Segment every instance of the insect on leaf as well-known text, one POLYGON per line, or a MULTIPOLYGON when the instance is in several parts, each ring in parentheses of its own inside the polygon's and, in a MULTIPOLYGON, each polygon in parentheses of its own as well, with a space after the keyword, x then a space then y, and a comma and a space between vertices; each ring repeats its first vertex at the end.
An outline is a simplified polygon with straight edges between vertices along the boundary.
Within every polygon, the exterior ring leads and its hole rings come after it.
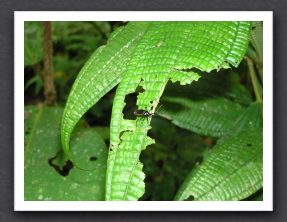
MULTIPOLYGON (((145 90, 138 95, 137 105, 139 109, 146 109, 150 112, 154 112, 161 96, 168 81, 170 78, 173 82, 178 81, 182 84, 190 84, 193 80, 197 81, 199 77, 195 72, 188 72, 185 70, 194 67, 209 72, 214 69, 229 68, 228 62, 236 67, 242 59, 248 44, 248 37, 250 30, 250 22, 150 22, 144 35, 138 40, 139 42, 128 65, 123 78, 117 90, 114 102, 111 124, 111 139, 107 173, 106 196, 106 200, 136 200, 144 194, 144 184, 143 180, 145 176, 142 170, 142 163, 139 162, 139 155, 143 149, 154 141, 147 136, 147 132, 150 127, 145 121, 129 120, 123 118, 123 109, 125 105, 125 95, 135 92, 139 85, 145 90)), ((140 22, 129 23, 132 24, 139 24, 140 22)))

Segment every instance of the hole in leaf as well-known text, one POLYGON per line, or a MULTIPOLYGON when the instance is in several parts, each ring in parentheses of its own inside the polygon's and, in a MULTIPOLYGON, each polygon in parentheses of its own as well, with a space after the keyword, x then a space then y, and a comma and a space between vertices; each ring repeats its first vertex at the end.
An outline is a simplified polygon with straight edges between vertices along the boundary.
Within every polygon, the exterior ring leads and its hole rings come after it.
MULTIPOLYGON (((65 165, 62 168, 58 165, 52 162, 58 158, 58 157, 61 151, 59 151, 55 156, 49 159, 48 160, 49 165, 53 167, 60 175, 65 177, 69 175, 69 171, 74 167, 71 161, 69 160, 65 161, 65 165)), ((62 158, 62 155, 61 156, 62 158)))
POLYGON ((92 156, 91 158, 90 156, 90 161, 96 161, 98 158, 94 156, 92 156))
POLYGON ((256 26, 254 26, 253 25, 252 30, 254 30, 258 27, 256 26))
MULTIPOLYGON (((138 94, 141 93, 145 92, 144 88, 140 85, 138 85, 135 92, 138 94)), ((142 79, 141 79, 142 81, 141 82, 145 81, 142 79)))
POLYGON ((248 146, 252 146, 252 144, 245 144, 248 146))
POLYGON ((194 199, 195 199, 193 195, 189 196, 185 201, 194 201, 194 199))
POLYGON ((28 135, 30 134, 31 128, 32 127, 27 127, 27 129, 25 129, 25 134, 28 135))
POLYGON ((114 145, 112 145, 109 149, 109 151, 113 151, 114 147, 114 145))
MULTIPOLYGON (((126 119, 134 120, 136 119, 136 115, 134 115, 134 111, 138 109, 137 105, 136 104, 138 94, 141 93, 145 92, 145 91, 142 86, 138 85, 134 93, 127 94, 124 101, 126 105, 124 106, 123 113, 124 114, 123 118, 126 119)), ((143 79, 142 80, 143 82, 143 79)))
POLYGON ((126 130, 124 131, 122 131, 120 132, 119 137, 122 142, 121 138, 125 131, 126 132, 128 131, 126 130))

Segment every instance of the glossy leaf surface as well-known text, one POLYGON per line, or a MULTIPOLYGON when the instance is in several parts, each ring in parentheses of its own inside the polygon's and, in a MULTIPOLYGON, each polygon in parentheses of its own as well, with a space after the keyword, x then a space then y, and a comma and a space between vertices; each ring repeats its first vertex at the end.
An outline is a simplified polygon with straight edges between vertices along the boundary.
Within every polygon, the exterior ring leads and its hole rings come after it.
POLYGON ((80 164, 86 167, 97 167, 96 171, 90 172, 82 171, 74 167, 68 160, 62 150, 60 136, 60 125, 63 108, 41 108, 33 106, 29 106, 25 108, 25 113, 27 117, 25 120, 25 162, 24 169, 25 179, 24 200, 29 201, 87 201, 104 200, 105 178, 106 168, 107 148, 104 142, 93 128, 83 128, 80 124, 73 134, 71 151, 75 155, 77 155, 77 159, 80 164))

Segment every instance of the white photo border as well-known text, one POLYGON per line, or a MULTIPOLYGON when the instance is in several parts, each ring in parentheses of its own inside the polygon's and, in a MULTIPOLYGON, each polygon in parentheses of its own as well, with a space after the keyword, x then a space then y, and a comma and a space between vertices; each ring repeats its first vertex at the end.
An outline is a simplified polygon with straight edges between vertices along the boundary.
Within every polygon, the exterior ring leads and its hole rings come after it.
POLYGON ((15 11, 14 16, 14 118, 14 210, 17 211, 273 211, 273 12, 271 11, 24 11, 15 11), (110 201, 24 201, 24 120, 23 122, 24 89, 24 21, 263 21, 263 45, 264 85, 263 95, 264 99, 263 110, 263 146, 264 150, 263 157, 263 201, 163 201, 159 202, 151 201, 114 202, 110 201))

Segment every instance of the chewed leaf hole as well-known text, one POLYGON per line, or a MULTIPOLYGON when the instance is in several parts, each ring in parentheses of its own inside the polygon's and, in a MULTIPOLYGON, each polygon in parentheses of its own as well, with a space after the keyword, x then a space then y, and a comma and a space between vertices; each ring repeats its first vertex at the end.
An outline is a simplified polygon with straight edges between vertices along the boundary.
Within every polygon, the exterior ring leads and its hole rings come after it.
POLYGON ((191 195, 185 200, 188 201, 194 201, 195 197, 192 195, 191 195))
POLYGON ((48 160, 49 165, 53 167, 60 175, 65 177, 69 175, 70 170, 74 167, 71 161, 69 160, 65 161, 65 165, 62 167, 54 163, 53 164, 54 160, 58 157, 59 152, 57 152, 56 156, 53 157, 49 159, 48 160))
POLYGON ((98 158, 94 156, 92 156, 91 158, 90 156, 90 161, 96 161, 98 158))
POLYGON ((134 93, 130 93, 125 96, 125 101, 124 99, 125 105, 123 109, 123 118, 127 120, 134 120, 136 119, 136 115, 134 115, 134 111, 138 109, 136 102, 137 101, 137 97, 140 93, 144 93, 145 91, 142 86, 138 85, 134 93))

